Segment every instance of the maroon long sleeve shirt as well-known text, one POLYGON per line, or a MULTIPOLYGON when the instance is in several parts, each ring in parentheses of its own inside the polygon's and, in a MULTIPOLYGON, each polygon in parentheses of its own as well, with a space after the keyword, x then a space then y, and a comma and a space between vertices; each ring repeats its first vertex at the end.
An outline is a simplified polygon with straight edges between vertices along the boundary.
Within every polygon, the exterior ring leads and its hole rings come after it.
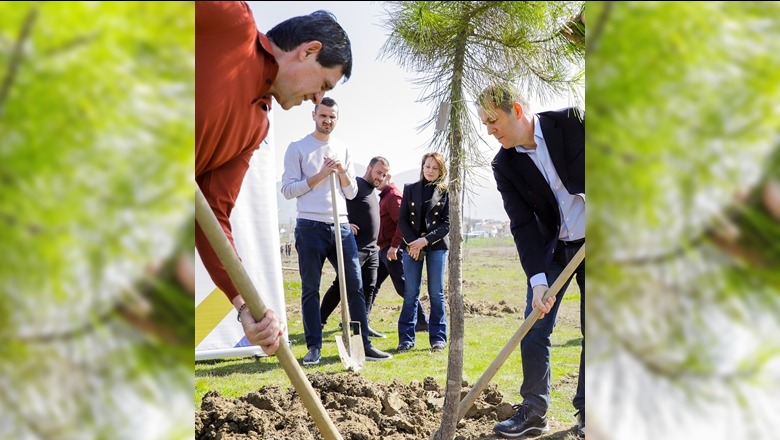
POLYGON ((402 199, 402 193, 394 184, 390 183, 380 194, 379 208, 380 212, 380 226, 377 244, 381 250, 389 246, 399 248, 402 241, 402 234, 400 228, 398 228, 398 220, 400 207, 402 199))
MULTIPOLYGON (((195 116, 196 120, 195 171, 196 180, 231 243, 235 249, 229 218, 253 153, 268 134, 269 128, 268 112, 271 108, 272 98, 268 93, 279 70, 269 42, 265 35, 259 32, 249 6, 244 2, 213 2, 197 1, 196 6, 195 53, 195 116)), ((196 246, 202 260, 212 279, 231 301, 239 294, 200 228, 196 224, 196 246)))

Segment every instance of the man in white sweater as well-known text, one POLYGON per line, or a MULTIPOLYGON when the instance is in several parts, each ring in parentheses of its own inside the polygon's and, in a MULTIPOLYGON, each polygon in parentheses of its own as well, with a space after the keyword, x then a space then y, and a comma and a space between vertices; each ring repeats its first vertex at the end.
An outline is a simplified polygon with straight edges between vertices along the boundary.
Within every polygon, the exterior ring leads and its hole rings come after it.
POLYGON ((289 145, 285 154, 281 193, 288 199, 297 198, 297 215, 295 233, 295 244, 298 255, 299 269, 302 285, 302 311, 304 330, 308 351, 303 360, 303 365, 315 365, 320 362, 322 342, 319 293, 323 266, 326 259, 337 269, 337 260, 334 224, 334 216, 329 177, 332 172, 337 172, 340 188, 337 192, 340 229, 349 312, 352 320, 359 321, 366 359, 372 361, 391 359, 391 355, 373 347, 368 338, 368 326, 365 299, 362 288, 357 246, 347 216, 346 198, 353 199, 357 193, 357 185, 348 147, 330 136, 338 120, 338 106, 332 98, 326 97, 314 109, 312 115, 315 122, 315 131, 289 145))

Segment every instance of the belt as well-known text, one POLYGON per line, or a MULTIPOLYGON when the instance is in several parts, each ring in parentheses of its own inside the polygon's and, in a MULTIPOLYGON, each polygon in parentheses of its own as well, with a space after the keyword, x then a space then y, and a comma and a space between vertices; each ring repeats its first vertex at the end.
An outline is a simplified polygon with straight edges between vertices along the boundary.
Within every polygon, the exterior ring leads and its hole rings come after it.
POLYGON ((575 246, 583 244, 585 242, 585 238, 582 238, 577 240, 567 241, 559 240, 559 243, 561 243, 565 246, 575 246))
MULTIPOLYGON (((296 220, 297 223, 297 220, 301 220, 310 221, 323 224, 329 226, 333 226, 336 224, 332 222, 324 222, 315 220, 305 219, 299 219, 301 218, 297 219, 296 220)), ((343 224, 346 222, 342 222, 339 224, 343 224)))

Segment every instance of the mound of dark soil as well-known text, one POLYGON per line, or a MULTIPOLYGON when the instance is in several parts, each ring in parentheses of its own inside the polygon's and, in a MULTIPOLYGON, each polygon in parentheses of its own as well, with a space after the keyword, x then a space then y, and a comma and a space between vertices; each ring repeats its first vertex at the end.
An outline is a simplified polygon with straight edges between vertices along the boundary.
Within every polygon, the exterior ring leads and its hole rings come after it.
MULTIPOLYGON (((414 381, 407 385, 395 381, 391 385, 373 383, 356 373, 345 373, 333 375, 318 372, 307 376, 336 427, 345 440, 373 440, 428 439, 440 424, 444 399, 444 389, 430 377, 421 382, 414 381)), ((293 387, 284 392, 280 386, 270 386, 236 399, 225 398, 213 391, 207 393, 202 400, 201 408, 196 414, 196 440, 264 439, 272 440, 305 440, 322 439, 317 427, 293 387)), ((503 395, 492 385, 488 385, 464 419, 458 424, 457 439, 493 439, 492 428, 496 421, 510 417, 514 412, 509 403, 503 401, 503 395)), ((468 384, 463 384, 462 397, 468 392, 468 384)))

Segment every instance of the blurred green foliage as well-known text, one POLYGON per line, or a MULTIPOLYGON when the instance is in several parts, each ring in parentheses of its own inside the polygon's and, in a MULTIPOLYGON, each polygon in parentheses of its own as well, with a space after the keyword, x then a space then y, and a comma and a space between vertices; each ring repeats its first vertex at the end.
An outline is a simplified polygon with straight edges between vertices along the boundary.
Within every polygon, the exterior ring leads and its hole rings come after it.
POLYGON ((191 438, 194 307, 192 283, 193 226, 192 167, 194 154, 194 10, 192 2, 0 2, 0 256, 0 283, 4 299, 0 305, 0 375, 4 382, 0 396, 0 438, 191 438))
POLYGON ((587 275, 592 292, 587 301, 588 331, 588 433, 598 439, 649 439, 666 438, 753 439, 776 438, 780 423, 773 410, 780 404, 780 300, 777 270, 780 260, 780 217, 772 206, 780 200, 767 195, 780 178, 780 56, 780 4, 773 2, 589 2, 587 6, 587 160, 589 261, 587 275))

